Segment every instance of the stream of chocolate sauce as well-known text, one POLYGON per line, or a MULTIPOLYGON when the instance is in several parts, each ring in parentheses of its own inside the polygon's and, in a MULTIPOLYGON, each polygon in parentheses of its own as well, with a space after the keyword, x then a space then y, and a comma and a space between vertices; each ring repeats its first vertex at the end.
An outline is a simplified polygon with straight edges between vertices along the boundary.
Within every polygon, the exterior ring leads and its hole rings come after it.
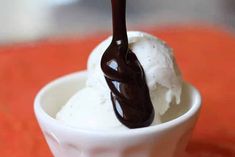
POLYGON ((112 0, 113 29, 113 38, 111 44, 104 53, 101 60, 101 67, 105 77, 107 83, 111 91, 111 98, 114 110, 117 117, 119 121, 129 128, 138 128, 150 126, 154 118, 154 109, 150 98, 149 91, 146 83, 145 74, 143 69, 136 56, 128 47, 128 42, 126 26, 126 0, 112 0))

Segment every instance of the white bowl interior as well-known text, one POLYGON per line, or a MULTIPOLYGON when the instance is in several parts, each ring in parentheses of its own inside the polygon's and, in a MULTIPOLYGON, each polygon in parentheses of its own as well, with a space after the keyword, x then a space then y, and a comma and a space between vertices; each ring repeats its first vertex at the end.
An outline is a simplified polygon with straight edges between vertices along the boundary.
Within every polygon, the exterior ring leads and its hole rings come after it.
POLYGON ((86 79, 86 75, 85 74, 78 78, 76 74, 72 74, 70 75, 69 75, 60 79, 58 79, 48 84, 48 88, 43 92, 42 93, 40 101, 42 101, 40 103, 41 107, 45 113, 54 118, 55 118, 56 114, 61 108, 64 104, 65 105, 69 98, 79 90, 85 86, 86 79), (53 83, 56 82, 58 83, 53 83))

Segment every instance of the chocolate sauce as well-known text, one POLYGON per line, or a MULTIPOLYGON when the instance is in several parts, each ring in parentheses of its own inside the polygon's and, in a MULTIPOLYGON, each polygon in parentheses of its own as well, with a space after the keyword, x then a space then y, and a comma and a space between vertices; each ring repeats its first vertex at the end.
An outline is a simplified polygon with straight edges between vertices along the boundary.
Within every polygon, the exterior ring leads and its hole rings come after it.
POLYGON ((126 0, 112 0, 113 28, 113 38, 111 44, 105 52, 102 57, 101 63, 101 67, 104 73, 106 81, 111 91, 111 98, 114 110, 116 115, 120 122, 127 126, 129 128, 139 128, 149 126, 152 122, 154 118, 154 109, 149 95, 149 91, 146 83, 145 74, 143 69, 136 56, 128 47, 128 40, 127 36, 125 10, 126 12, 126 0))

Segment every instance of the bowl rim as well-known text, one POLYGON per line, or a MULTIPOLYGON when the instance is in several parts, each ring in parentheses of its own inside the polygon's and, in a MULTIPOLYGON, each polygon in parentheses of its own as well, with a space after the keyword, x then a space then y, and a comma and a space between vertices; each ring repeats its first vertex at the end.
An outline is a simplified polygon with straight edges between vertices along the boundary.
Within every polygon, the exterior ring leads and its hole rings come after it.
POLYGON ((42 108, 41 105, 41 99, 46 92, 47 91, 52 88, 59 85, 60 84, 70 80, 86 77, 87 73, 87 71, 83 70, 85 71, 81 71, 69 74, 58 78, 50 82, 43 87, 37 94, 34 101, 34 112, 37 119, 39 123, 42 122, 47 124, 47 127, 55 127, 58 129, 62 129, 66 132, 70 132, 82 134, 86 136, 87 134, 91 137, 102 136, 102 137, 125 136, 132 136, 146 134, 150 134, 157 131, 164 130, 177 126, 187 121, 192 117, 196 115, 200 110, 201 106, 201 96, 198 90, 193 86, 189 83, 185 82, 184 83, 190 90, 193 94, 195 98, 193 99, 196 101, 193 101, 191 106, 185 113, 178 117, 174 119, 160 124, 147 127, 134 129, 120 130, 106 131, 98 130, 84 129, 72 127, 64 124, 60 122, 46 113, 42 108))

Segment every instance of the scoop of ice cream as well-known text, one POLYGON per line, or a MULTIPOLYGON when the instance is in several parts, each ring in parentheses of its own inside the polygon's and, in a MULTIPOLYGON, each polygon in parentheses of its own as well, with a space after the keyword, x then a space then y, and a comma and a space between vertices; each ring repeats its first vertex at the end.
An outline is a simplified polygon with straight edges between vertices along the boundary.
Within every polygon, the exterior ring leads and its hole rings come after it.
POLYGON ((70 99, 60 112, 58 112, 56 118, 60 121, 68 125, 73 127, 77 127, 90 130, 92 129, 105 130, 109 128, 127 129, 118 121, 118 120, 115 116, 115 115, 112 108, 112 103, 110 99, 103 99, 103 98, 100 94, 100 92, 93 88, 87 87, 85 87, 85 88, 76 93, 73 97, 70 98, 70 99))
MULTIPOLYGON (((178 105, 180 102, 181 88, 182 82, 181 75, 174 58, 172 49, 163 41, 149 34, 142 32, 128 32, 129 48, 135 53, 145 72, 147 84, 150 92, 152 102, 155 107, 155 111, 161 115, 165 113, 168 109, 171 102, 176 102, 178 105)), ((103 75, 100 65, 100 61, 103 53, 107 48, 111 42, 112 38, 113 37, 109 37, 94 49, 89 58, 88 63, 88 70, 89 76, 87 82, 87 86, 101 90, 106 92, 101 92, 105 97, 109 96, 109 89, 103 75)))
MULTIPOLYGON (((155 37, 149 34, 141 32, 128 32, 129 48, 135 53, 145 72, 146 80, 150 93, 151 100, 154 106, 155 112, 155 118, 152 125, 160 123, 160 115, 163 115, 169 108, 171 104, 180 104, 181 87, 182 81, 181 76, 173 55, 172 49, 167 46, 166 43, 155 37)), ((117 128, 122 129, 126 127, 118 121, 114 113, 110 96, 110 90, 106 82, 100 66, 101 57, 110 44, 113 37, 109 37, 95 48, 91 54, 88 61, 88 77, 85 89, 82 90, 75 94, 61 110, 57 115, 57 119, 69 125, 76 127, 90 129, 100 129, 104 130, 117 128)))

